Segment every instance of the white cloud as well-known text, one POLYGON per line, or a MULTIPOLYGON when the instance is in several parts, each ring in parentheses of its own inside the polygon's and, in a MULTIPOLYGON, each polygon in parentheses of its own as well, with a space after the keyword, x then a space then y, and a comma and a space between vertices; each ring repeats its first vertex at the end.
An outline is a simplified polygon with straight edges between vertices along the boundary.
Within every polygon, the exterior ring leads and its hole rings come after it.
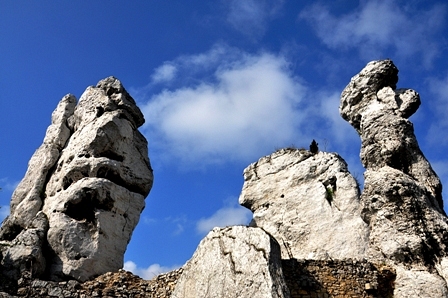
POLYGON ((126 261, 124 264, 123 269, 129 271, 145 280, 149 280, 160 274, 168 272, 177 269, 181 267, 180 265, 168 266, 162 266, 158 264, 153 264, 146 268, 142 268, 137 266, 133 261, 126 261))
POLYGON ((435 37, 439 29, 443 26, 446 9, 445 5, 439 4, 433 6, 428 10, 424 11, 420 9, 398 4, 398 1, 371 0, 362 1, 358 9, 348 14, 337 16, 331 14, 328 7, 318 4, 306 9, 299 16, 310 22, 316 30, 319 37, 329 47, 335 49, 358 49, 361 57, 371 59, 372 57, 387 58, 382 56, 388 48, 392 48, 397 56, 410 57, 417 54, 421 56, 424 65, 429 66, 440 50, 439 40, 435 37))
POLYGON ((247 225, 253 214, 247 209, 243 207, 239 206, 227 206, 218 210, 211 216, 207 218, 202 218, 197 222, 196 229, 199 233, 203 234, 207 233, 215 227, 224 227, 234 225, 240 225, 242 224, 247 225))
POLYGON ((328 151, 346 149, 350 144, 359 140, 355 130, 341 118, 338 111, 340 91, 321 91, 308 88, 305 82, 292 74, 287 57, 279 54, 267 53, 250 54, 218 43, 210 51, 190 56, 182 56, 162 65, 171 65, 176 68, 177 76, 165 86, 161 84, 162 91, 146 96, 136 90, 140 98, 137 98, 147 121, 142 130, 150 143, 150 155, 160 162, 176 163, 182 168, 199 168, 212 164, 233 161, 250 162, 279 148, 293 145, 306 148, 313 138, 320 142, 328 151))
POLYGON ((237 30, 251 37, 261 37, 266 31, 267 22, 275 16, 283 4, 284 0, 233 0, 224 2, 228 7, 227 21, 237 30))
POLYGON ((257 157, 267 150, 301 136, 297 132, 297 127, 306 116, 306 111, 297 109, 304 96, 305 89, 299 81, 290 74, 287 61, 284 57, 267 53, 252 55, 222 46, 215 46, 212 50, 204 54, 182 57, 173 62, 181 72, 192 72, 198 83, 194 84, 185 84, 173 90, 165 90, 155 95, 141 108, 148 123, 142 128, 152 142, 152 146, 162 146, 165 153, 174 154, 177 159, 206 162, 219 161, 223 158, 244 159, 257 157), (209 75, 210 66, 215 70, 209 75), (202 68, 206 74, 199 72, 202 68))
POLYGON ((173 80, 177 72, 177 69, 175 65, 168 63, 164 63, 164 64, 156 69, 151 77, 153 83, 160 83, 167 82, 173 80))

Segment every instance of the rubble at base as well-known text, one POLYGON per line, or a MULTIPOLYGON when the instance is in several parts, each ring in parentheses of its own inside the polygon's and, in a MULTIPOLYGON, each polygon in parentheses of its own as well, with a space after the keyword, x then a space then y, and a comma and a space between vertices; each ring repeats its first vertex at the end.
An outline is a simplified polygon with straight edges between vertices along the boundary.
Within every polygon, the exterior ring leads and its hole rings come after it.
MULTIPOLYGON (((303 260, 290 259, 281 261, 286 283, 290 291, 290 298, 321 297, 325 298, 334 297, 366 298, 381 297, 392 297, 394 282, 396 276, 394 270, 384 265, 373 264, 365 260, 361 261, 351 260, 303 260)), ((0 291, 0 298, 19 297, 28 297, 32 298, 47 297, 81 298, 96 297, 102 297, 106 298, 119 297, 139 298, 143 297, 158 298, 170 298, 179 278, 184 270, 180 268, 164 274, 160 274, 151 280, 145 280, 127 271, 123 270, 113 273, 109 272, 89 281, 81 283, 74 280, 59 282, 32 279, 24 277, 20 280, 16 294, 12 295, 0 291)))
POLYGON ((101 297, 105 298, 128 297, 138 298, 143 297, 165 298, 170 297, 177 280, 182 273, 182 268, 157 276, 151 280, 144 280, 128 271, 120 270, 114 273, 109 272, 89 281, 83 283, 73 280, 58 282, 33 279, 25 276, 19 280, 17 290, 14 295, 10 295, 4 292, 0 292, 0 298, 7 297, 27 297, 31 298, 50 297, 63 297, 78 298, 101 297))

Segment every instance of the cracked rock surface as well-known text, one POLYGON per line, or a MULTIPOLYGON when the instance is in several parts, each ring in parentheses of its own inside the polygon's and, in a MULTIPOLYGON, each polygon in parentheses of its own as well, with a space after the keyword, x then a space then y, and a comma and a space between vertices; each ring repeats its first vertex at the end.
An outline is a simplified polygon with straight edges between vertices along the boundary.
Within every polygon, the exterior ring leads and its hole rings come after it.
POLYGON ((32 270, 36 277, 44 277, 53 280, 75 279, 83 281, 107 272, 122 269, 124 252, 145 205, 144 200, 152 186, 153 176, 147 152, 147 141, 137 128, 144 123, 143 115, 118 79, 110 77, 101 81, 94 87, 88 87, 77 104, 74 95, 68 95, 63 98, 52 115, 52 123, 48 129, 43 143, 31 158, 27 172, 11 198, 11 214, 4 222, 0 230, 2 257, 2 270, 12 278, 17 278, 24 270, 32 270))
POLYGON ((397 271, 395 297, 446 297, 448 292, 447 286, 448 220, 443 210, 442 191, 440 180, 419 148, 413 129, 413 125, 408 119, 420 106, 420 97, 416 91, 409 89, 396 89, 398 78, 398 70, 391 60, 372 61, 352 79, 341 95, 340 112, 343 118, 349 122, 360 135, 362 143, 360 158, 366 170, 364 188, 361 198, 363 218, 369 226, 370 233, 368 257, 372 260, 394 264, 397 271))
POLYGON ((290 297, 282 272, 280 248, 276 241, 260 228, 240 226, 233 226, 225 228, 215 228, 202 240, 193 256, 183 267, 183 272, 178 281, 171 297, 178 298, 223 297, 241 298, 290 297))
POLYGON ((314 154, 306 150, 294 149, 282 149, 252 164, 244 170, 244 183, 242 192, 239 199, 240 204, 250 209, 253 213, 253 220, 251 225, 264 229, 278 241, 281 247, 283 259, 295 258, 300 259, 317 259, 322 260, 330 258, 339 259, 349 258, 356 259, 361 259, 365 257, 368 245, 368 227, 361 217, 361 206, 359 200, 359 189, 356 181, 348 171, 345 161, 338 154, 321 152, 314 154))

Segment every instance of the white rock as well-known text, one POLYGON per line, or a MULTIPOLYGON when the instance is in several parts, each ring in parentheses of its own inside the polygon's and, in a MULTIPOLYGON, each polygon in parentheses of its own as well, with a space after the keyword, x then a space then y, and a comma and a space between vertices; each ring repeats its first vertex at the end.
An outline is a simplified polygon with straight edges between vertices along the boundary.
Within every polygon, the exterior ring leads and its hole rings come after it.
POLYGON ((122 268, 124 253, 144 206, 144 199, 152 188, 153 176, 148 156, 147 141, 137 129, 144 123, 143 115, 131 97, 116 78, 110 77, 99 82, 96 87, 89 87, 83 94, 77 106, 74 96, 68 95, 62 99, 52 116, 52 123, 48 129, 43 144, 32 157, 26 175, 13 195, 11 202, 11 214, 4 223, 0 231, 0 240, 4 240, 9 248, 3 256, 4 267, 16 277, 25 269, 29 267, 29 260, 33 260, 38 269, 32 268, 38 277, 45 273, 46 277, 54 280, 67 279, 77 279, 83 281, 104 273, 122 268), (38 213, 48 224, 37 233, 31 224, 37 219, 38 213))
POLYGON ((43 211, 49 216, 49 227, 47 239, 55 255, 51 262, 51 272, 55 280, 67 276, 83 281, 95 276, 111 271, 115 271, 123 267, 123 257, 134 228, 138 222, 140 214, 144 207, 144 196, 130 191, 106 179, 90 178, 82 178, 50 200, 46 201, 43 211))
POLYGON ((42 145, 36 151, 29 162, 27 171, 24 177, 17 187, 12 196, 10 206, 10 215, 4 222, 0 231, 0 239, 12 240, 18 234, 16 233, 30 224, 42 206, 42 201, 44 198, 45 184, 48 175, 58 160, 60 152, 65 145, 70 135, 70 130, 67 126, 68 118, 73 114, 76 103, 76 98, 72 95, 66 95, 59 103, 52 115, 52 122, 48 129, 42 145))
POLYGON ((48 227, 48 221, 44 213, 40 211, 35 217, 28 227, 20 232, 11 242, 4 241, 3 243, 0 243, 2 273, 11 278, 17 280, 23 272, 31 272, 32 276, 39 276, 44 273, 46 266, 46 261, 43 248, 46 242, 45 238, 48 227))
POLYGON ((122 268, 124 252, 144 207, 144 200, 152 186, 153 176, 148 157, 146 140, 136 128, 144 121, 141 113, 133 100, 122 87, 118 80, 111 77, 99 82, 97 87, 89 87, 83 94, 71 120, 74 130, 66 146, 62 151, 55 169, 46 186, 46 197, 43 209, 49 220, 48 243, 54 253, 51 263, 50 274, 54 280, 66 276, 80 280, 86 280, 97 275, 122 268))
POLYGON ((371 62, 357 75, 351 81, 341 94, 340 114, 357 130, 361 137, 362 145, 360 154, 362 163, 366 167, 364 188, 361 198, 363 208, 362 217, 369 225, 370 232, 368 257, 372 261, 385 262, 395 267, 397 271, 395 297, 447 297, 446 278, 446 258, 448 254, 448 220, 443 209, 442 190, 440 181, 421 151, 415 136, 412 123, 408 119, 420 106, 420 97, 416 91, 408 89, 396 89, 398 70, 390 60, 371 62))
POLYGON ((395 266, 396 274, 394 298, 425 297, 430 297, 439 298, 448 297, 448 291, 446 281, 437 274, 433 274, 425 270, 412 269, 410 270, 400 266, 395 266))
POLYGON ((280 244, 283 258, 312 259, 325 259, 329 258, 342 259, 346 258, 361 259, 366 256, 368 244, 368 227, 361 217, 361 208, 359 200, 359 189, 356 181, 347 170, 347 166, 344 160, 337 154, 321 152, 315 155, 305 150, 284 149, 262 158, 244 170, 244 185, 239 200, 240 204, 253 211, 253 225, 260 227, 274 237, 280 244))
POLYGON ((275 240, 261 229, 241 226, 234 226, 225 228, 215 228, 202 240, 193 256, 183 268, 183 272, 178 281, 171 297, 176 298, 206 298, 225 297, 252 298, 283 297, 290 297, 282 273, 279 247, 275 240))

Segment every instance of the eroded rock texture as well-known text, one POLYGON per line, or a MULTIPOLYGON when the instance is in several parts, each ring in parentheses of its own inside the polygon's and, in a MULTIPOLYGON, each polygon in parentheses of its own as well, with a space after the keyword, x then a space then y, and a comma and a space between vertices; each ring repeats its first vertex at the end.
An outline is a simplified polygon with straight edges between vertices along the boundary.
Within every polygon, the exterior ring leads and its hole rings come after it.
POLYGON ((312 259, 342 259, 346 258, 361 259, 366 256, 368 244, 368 226, 361 218, 361 208, 359 200, 359 189, 356 181, 348 171, 345 161, 338 154, 321 152, 313 155, 310 151, 295 149, 282 149, 252 164, 244 170, 244 185, 239 200, 240 204, 250 209, 253 213, 253 220, 252 225, 262 228, 275 238, 280 244, 283 258, 312 259))
POLYGON ((241 226, 234 226, 221 229, 216 227, 202 240, 193 256, 183 267, 183 272, 179 279, 171 297, 174 298, 231 297, 249 298, 290 297, 282 272, 280 248, 276 241, 261 229, 241 226))
POLYGON ((52 114, 52 123, 48 129, 43 143, 30 160, 26 175, 14 193, 11 202, 11 214, 4 222, 0 231, 2 243, 2 269, 12 278, 17 278, 24 270, 32 270, 35 275, 57 280, 71 278, 83 281, 100 274, 122 268, 124 252, 144 207, 144 200, 151 189, 153 178, 147 150, 147 141, 137 129, 144 123, 143 115, 117 78, 110 77, 101 81, 94 87, 87 88, 77 104, 74 95, 66 95, 52 114))
POLYGON ((397 267, 396 297, 445 297, 447 292, 446 279, 447 275, 446 258, 448 250, 448 222, 444 212, 441 193, 442 187, 439 179, 424 156, 419 147, 413 131, 413 124, 407 119, 419 108, 420 100, 418 93, 409 89, 396 89, 398 78, 398 70, 390 60, 370 62, 359 74, 355 76, 341 94, 340 114, 359 132, 362 141, 361 160, 366 169, 364 190, 360 198, 363 206, 362 217, 369 226, 370 236, 369 259, 390 262, 397 267))

